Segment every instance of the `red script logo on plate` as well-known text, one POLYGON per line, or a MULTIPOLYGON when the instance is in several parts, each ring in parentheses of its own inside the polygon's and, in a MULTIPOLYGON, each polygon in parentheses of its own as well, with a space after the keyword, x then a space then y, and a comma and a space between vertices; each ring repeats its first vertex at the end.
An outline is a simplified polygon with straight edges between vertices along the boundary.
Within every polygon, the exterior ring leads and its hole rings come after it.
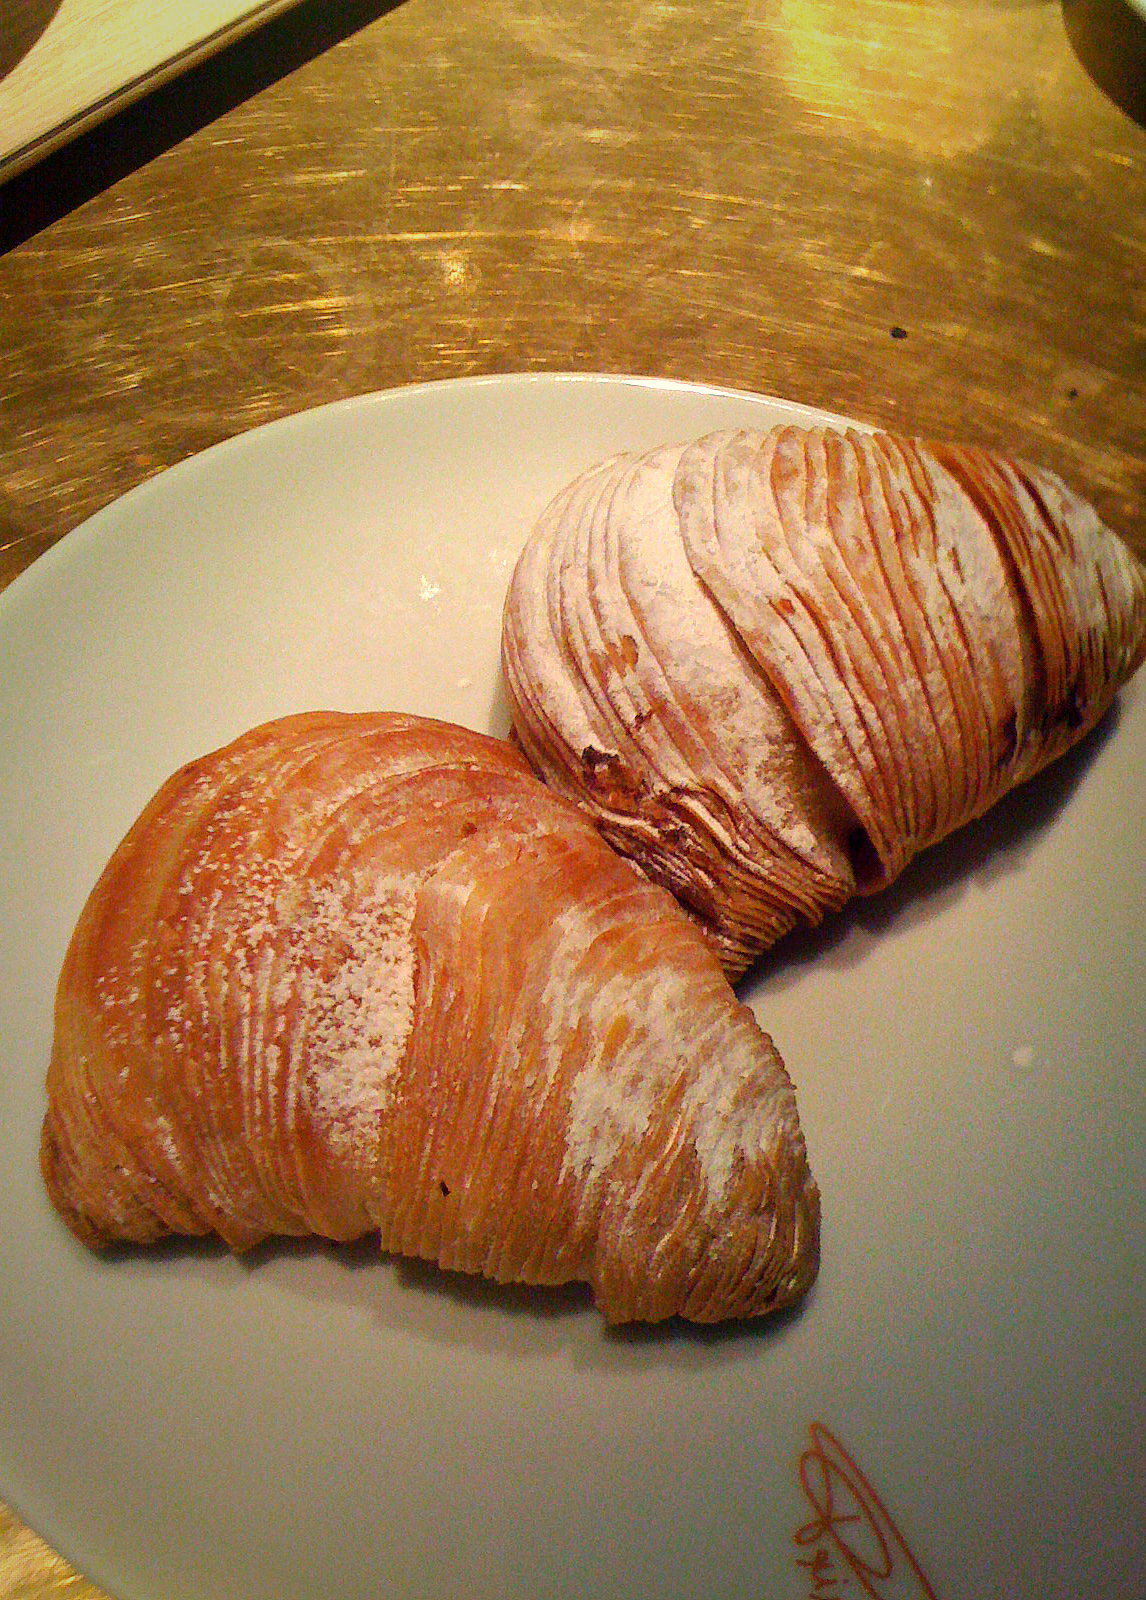
POLYGON ((799 1483, 813 1516, 796 1530, 797 1563, 809 1577, 808 1600, 846 1600, 846 1595, 859 1593, 880 1600, 939 1600, 936 1594, 877 1492, 852 1456, 822 1423, 812 1422, 809 1431, 810 1443, 798 1459, 799 1483))

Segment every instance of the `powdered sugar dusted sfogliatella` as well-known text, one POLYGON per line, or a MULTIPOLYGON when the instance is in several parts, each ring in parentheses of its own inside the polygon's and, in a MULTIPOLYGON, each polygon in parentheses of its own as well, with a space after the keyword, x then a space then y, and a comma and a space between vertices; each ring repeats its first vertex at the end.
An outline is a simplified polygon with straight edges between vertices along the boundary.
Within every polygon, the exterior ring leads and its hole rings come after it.
POLYGON ((585 809, 607 840, 675 894, 708 936, 733 977, 785 932, 890 883, 914 855, 981 813, 1076 742, 1097 722, 1146 652, 1146 574, 1125 544, 1055 475, 979 449, 942 446, 850 428, 779 426, 767 432, 738 430, 603 462, 569 485, 544 512, 517 565, 505 606, 502 655, 517 740, 538 774, 585 809))
POLYGON ((378 1231, 384 1249, 497 1280, 544 1285, 586 1280, 609 1321, 752 1317, 799 1299, 816 1275, 820 1200, 809 1170, 791 1082, 771 1042, 732 991, 711 949, 672 899, 613 853, 577 809, 543 787, 509 744, 443 723, 395 714, 310 713, 264 725, 174 774, 136 821, 91 892, 71 941, 59 982, 40 1160, 50 1197, 77 1236, 92 1245, 214 1232, 238 1250, 276 1233, 347 1239, 378 1231))

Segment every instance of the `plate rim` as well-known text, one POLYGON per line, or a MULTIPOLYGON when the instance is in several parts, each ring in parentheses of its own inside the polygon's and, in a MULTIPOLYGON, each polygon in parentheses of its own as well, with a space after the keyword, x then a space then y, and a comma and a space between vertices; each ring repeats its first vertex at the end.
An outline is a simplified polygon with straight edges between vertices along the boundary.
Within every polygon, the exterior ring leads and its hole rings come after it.
POLYGON ((790 400, 781 395, 696 380, 636 373, 556 368, 467 374, 463 376, 417 379, 320 401, 232 431, 162 467, 119 492, 68 528, 0 590, 0 628, 5 625, 5 611, 14 592, 23 592, 34 574, 45 574, 64 557, 57 553, 66 542, 94 536, 103 520, 146 497, 171 478, 207 465, 215 458, 254 445, 264 436, 286 434, 317 419, 373 409, 453 391, 481 391, 487 389, 604 387, 671 394, 758 406, 773 406, 817 422, 873 429, 876 424, 805 401, 790 400))

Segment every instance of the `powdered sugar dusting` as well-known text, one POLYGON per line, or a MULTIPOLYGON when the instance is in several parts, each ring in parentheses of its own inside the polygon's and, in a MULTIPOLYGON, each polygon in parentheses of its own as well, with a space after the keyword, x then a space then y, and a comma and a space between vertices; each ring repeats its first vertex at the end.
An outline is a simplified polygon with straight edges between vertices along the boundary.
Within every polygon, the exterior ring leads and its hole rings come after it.
POLYGON ((643 995, 613 963, 593 959, 593 946, 601 933, 602 921, 575 902, 564 909, 554 927, 556 938, 548 979, 540 997, 539 1013, 547 1020, 541 1059, 553 1076, 568 1045, 568 1019, 575 1016, 588 1048, 571 1081, 562 1176, 593 1182, 605 1174, 626 1142, 643 1136, 658 1099, 678 1073, 682 1034, 674 1037, 670 1016, 680 1011, 671 1001, 676 983, 662 975, 643 995))
POLYGON ((638 1139, 646 1132, 655 1100, 653 1079, 647 1062, 640 1056, 623 1055, 616 1061, 606 1061, 600 1038, 595 1053, 576 1078, 572 1087, 563 1176, 569 1171, 579 1178, 603 1174, 612 1164, 626 1142, 638 1139))
POLYGON ((822 830, 794 812, 784 780, 792 758, 793 729, 770 687, 757 673, 722 613, 712 604, 687 558, 673 495, 682 451, 676 448, 652 453, 633 470, 628 497, 617 513, 625 525, 614 530, 619 580, 609 593, 616 606, 612 621, 618 632, 626 625, 624 606, 630 606, 644 645, 635 663, 657 714, 648 720, 656 739, 642 738, 647 751, 651 745, 667 786, 719 794, 723 805, 711 809, 709 825, 730 851, 738 848, 727 823, 745 808, 794 850, 814 859, 822 847, 822 830), (667 745, 658 725, 671 719, 672 746, 667 745))
POLYGON ((315 885, 291 935, 301 955, 296 981, 306 1016, 301 1025, 307 1040, 307 1092, 311 1111, 320 1120, 335 1147, 358 1148, 376 1137, 378 1121, 389 1099, 412 1021, 414 952, 410 931, 416 903, 415 881, 399 876, 376 881, 357 893, 341 883, 315 885))
POLYGON ((635 996, 628 986, 623 1029, 616 1027, 615 999, 607 984, 595 999, 583 1001, 594 1044, 572 1083, 563 1173, 591 1183, 605 1176, 624 1147, 642 1139, 658 1111, 684 1089, 675 1118, 677 1135, 694 1153, 700 1175, 703 1207, 709 1212, 721 1209, 738 1160, 754 1164, 767 1159, 780 1133, 798 1134, 794 1101, 786 1073, 748 1012, 729 1012, 725 1004, 705 1005, 704 994, 674 971, 662 969, 635 996))
POLYGON ((715 1048, 697 1061, 683 1105, 711 1208, 722 1204, 738 1160, 756 1165, 786 1140, 800 1137, 795 1103, 789 1080, 763 1040, 745 1025, 715 1042, 715 1048), (772 1059, 762 1063, 765 1050, 772 1059))

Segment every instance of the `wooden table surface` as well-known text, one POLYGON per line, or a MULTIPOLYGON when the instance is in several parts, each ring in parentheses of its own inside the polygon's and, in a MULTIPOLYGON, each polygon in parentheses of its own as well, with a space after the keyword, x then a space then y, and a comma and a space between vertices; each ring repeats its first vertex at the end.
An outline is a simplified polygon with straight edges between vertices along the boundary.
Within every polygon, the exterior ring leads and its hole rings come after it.
MULTIPOLYGON (((650 373, 769 392, 902 429, 1001 446, 1057 468, 1146 556, 1146 48, 1122 0, 680 0, 567 0, 560 5, 353 2, 301 5, 0 188, 0 588, 95 510, 153 474, 231 434, 334 398, 429 378, 541 369, 650 373)), ((0 1507, 0 1600, 97 1592, 0 1507)))

